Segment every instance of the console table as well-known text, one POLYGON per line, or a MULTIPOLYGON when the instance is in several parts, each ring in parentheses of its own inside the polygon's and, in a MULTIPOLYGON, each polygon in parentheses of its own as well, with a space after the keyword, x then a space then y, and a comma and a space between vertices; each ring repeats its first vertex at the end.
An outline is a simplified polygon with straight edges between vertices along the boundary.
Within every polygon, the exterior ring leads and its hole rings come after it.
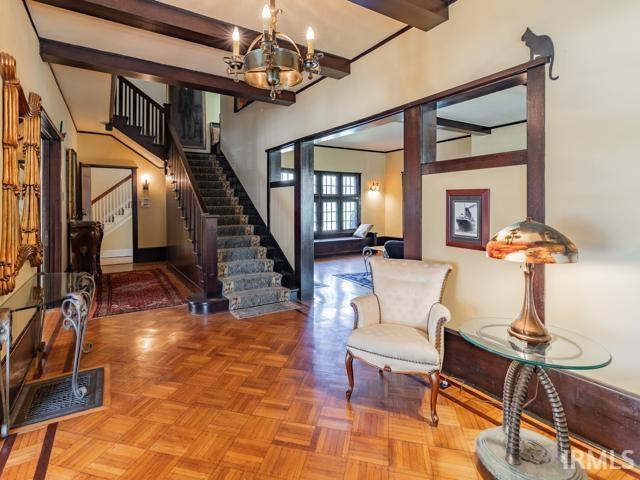
POLYGON ((25 382, 27 373, 34 358, 45 355, 44 346, 42 341, 44 314, 47 309, 61 307, 63 326, 66 330, 73 329, 75 334, 75 343, 71 387, 73 395, 80 400, 87 394, 86 388, 78 385, 78 372, 82 353, 90 351, 91 345, 84 345, 87 323, 95 292, 95 284, 93 276, 87 273, 38 273, 11 294, 4 304, 0 305, 0 343, 5 364, 0 370, 0 390, 3 416, 0 431, 1 437, 7 437, 12 422, 14 402, 25 382))
POLYGON ((503 426, 480 432, 476 442, 476 452, 483 466, 498 480, 516 479, 527 480, 540 479, 571 480, 588 478, 580 465, 572 460, 567 423, 561 401, 546 371, 548 369, 585 370, 602 368, 611 362, 611 355, 599 344, 577 333, 554 327, 547 327, 553 338, 548 344, 530 345, 508 334, 508 329, 512 320, 503 318, 478 318, 463 324, 460 330, 462 337, 476 346, 512 361, 505 378, 503 394, 503 426), (535 373, 551 405, 554 426, 556 431, 556 443, 530 430, 521 429, 521 418, 526 400, 529 384, 535 373))

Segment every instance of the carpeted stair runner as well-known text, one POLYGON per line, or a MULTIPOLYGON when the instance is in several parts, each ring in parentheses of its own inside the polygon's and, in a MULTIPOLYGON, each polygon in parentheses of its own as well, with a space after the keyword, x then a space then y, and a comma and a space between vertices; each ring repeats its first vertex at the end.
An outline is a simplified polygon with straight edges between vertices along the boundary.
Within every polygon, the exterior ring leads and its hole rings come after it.
POLYGON ((187 154, 188 161, 198 183, 198 187, 207 205, 209 213, 218 215, 218 275, 222 285, 222 293, 229 301, 229 310, 239 318, 244 318, 256 315, 295 308, 295 304, 289 302, 290 290, 282 286, 282 275, 274 271, 274 260, 268 258, 268 248, 260 245, 261 237, 255 234, 255 226, 249 223, 250 216, 246 215, 223 168, 213 156, 187 154))

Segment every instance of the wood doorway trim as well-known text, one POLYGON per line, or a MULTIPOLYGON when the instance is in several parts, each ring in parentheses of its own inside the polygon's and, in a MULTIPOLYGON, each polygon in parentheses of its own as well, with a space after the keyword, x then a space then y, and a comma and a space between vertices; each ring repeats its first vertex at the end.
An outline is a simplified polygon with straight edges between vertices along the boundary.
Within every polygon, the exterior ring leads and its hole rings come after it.
POLYGON ((63 216, 61 199, 62 195, 62 143, 63 137, 43 108, 41 119, 41 161, 42 165, 41 172, 41 186, 42 190, 41 201, 42 208, 41 219, 41 229, 44 257, 43 266, 44 272, 62 272, 63 235, 62 234, 63 216))
MULTIPOLYGON (((82 169, 85 168, 121 169, 131 171, 132 204, 132 239, 133 263, 136 263, 140 257, 139 241, 138 212, 137 178, 137 166, 124 166, 118 165, 98 164, 80 163, 80 178, 82 175, 82 169)), ((80 186, 79 198, 82 198, 81 184, 80 186)))

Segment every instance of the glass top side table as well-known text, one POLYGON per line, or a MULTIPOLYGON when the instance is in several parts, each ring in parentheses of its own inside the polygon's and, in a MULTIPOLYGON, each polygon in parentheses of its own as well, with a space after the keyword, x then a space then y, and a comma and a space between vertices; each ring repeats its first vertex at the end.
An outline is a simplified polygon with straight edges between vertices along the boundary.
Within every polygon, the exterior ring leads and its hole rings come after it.
POLYGON ((12 293, 0 307, 0 344, 6 363, 0 371, 0 388, 2 407, 2 424, 0 424, 0 433, 4 438, 8 433, 11 425, 13 402, 24 382, 24 375, 33 358, 43 353, 42 333, 45 309, 61 307, 63 326, 66 330, 73 329, 76 337, 72 375, 72 390, 75 397, 81 399, 86 395, 86 388, 78 385, 78 374, 81 354, 90 351, 91 345, 84 346, 87 323, 93 302, 95 291, 95 282, 93 276, 87 273, 38 273, 29 279, 12 293), (13 369, 10 354, 26 334, 35 341, 27 364, 19 360, 13 369), (14 317, 18 312, 36 309, 33 322, 23 325, 16 323, 14 317))
POLYGON ((477 455, 484 466, 496 479, 537 479, 570 480, 588 478, 580 465, 572 461, 566 417, 559 396, 545 369, 585 370, 602 368, 611 362, 611 354, 596 342, 576 333, 553 327, 548 327, 553 339, 547 344, 531 346, 509 334, 508 329, 512 319, 502 318, 477 318, 464 323, 460 330, 461 336, 477 347, 511 360, 505 379, 503 394, 503 427, 482 431, 476 442, 477 455), (530 381, 535 374, 546 394, 551 407, 556 436, 556 443, 530 430, 521 430, 521 419, 530 381))

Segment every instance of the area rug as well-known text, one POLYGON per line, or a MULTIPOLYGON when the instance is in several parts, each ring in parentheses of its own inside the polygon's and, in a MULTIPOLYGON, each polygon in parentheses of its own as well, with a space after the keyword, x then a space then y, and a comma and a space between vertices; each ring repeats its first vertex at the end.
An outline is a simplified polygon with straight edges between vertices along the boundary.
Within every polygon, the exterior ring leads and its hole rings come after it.
POLYGON ((93 317, 101 317, 181 305, 185 303, 186 299, 163 271, 159 269, 132 271, 103 274, 96 296, 96 308, 93 317))
POLYGON ((368 272, 362 272, 358 273, 354 273, 336 274, 334 276, 357 284, 370 289, 373 289, 372 284, 371 277, 368 272))
POLYGON ((264 315, 298 309, 298 305, 289 301, 281 302, 234 310, 230 310, 230 313, 237 319, 242 319, 264 315))

